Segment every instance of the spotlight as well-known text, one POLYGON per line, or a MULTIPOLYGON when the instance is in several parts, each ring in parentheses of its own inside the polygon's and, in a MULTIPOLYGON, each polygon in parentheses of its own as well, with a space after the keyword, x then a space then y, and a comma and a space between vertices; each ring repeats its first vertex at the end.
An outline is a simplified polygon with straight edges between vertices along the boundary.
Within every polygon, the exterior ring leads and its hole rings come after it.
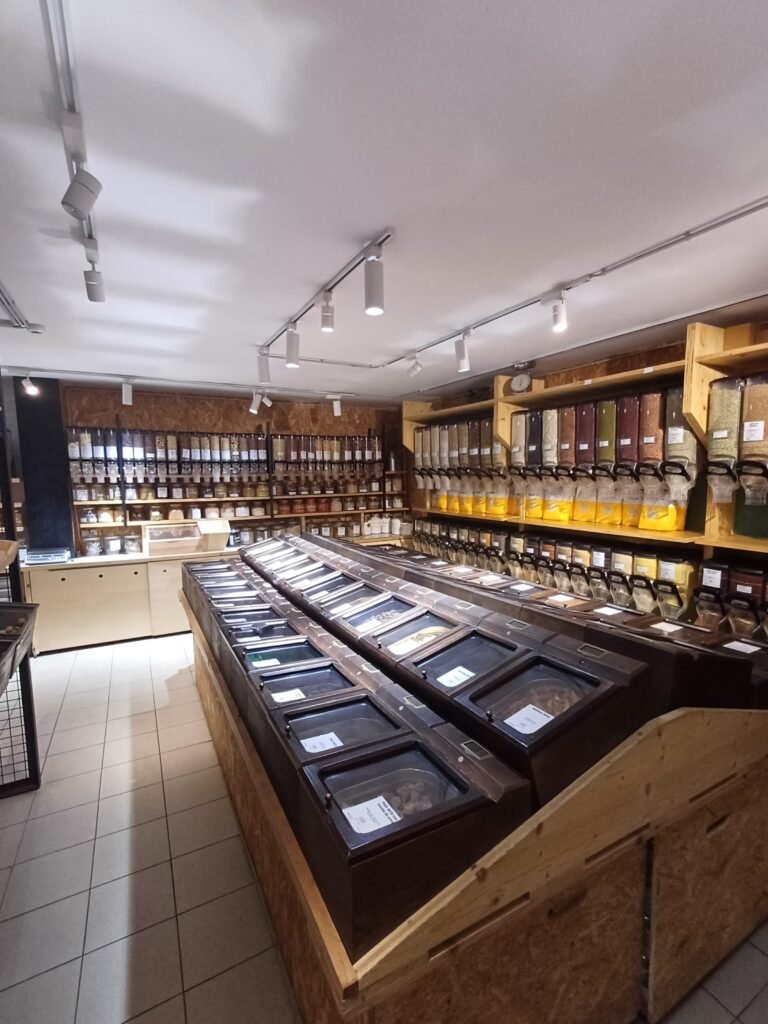
POLYGON ((127 381, 122 383, 122 404, 126 406, 131 406, 133 403, 133 387, 132 383, 127 381))
POLYGON ((334 308, 331 303, 332 297, 332 291, 325 291, 323 294, 323 304, 321 308, 321 331, 327 333, 332 333, 334 330, 334 308))
POLYGON ((267 408, 271 408, 273 404, 272 400, 271 400, 267 394, 263 394, 262 399, 263 403, 267 408))
POLYGON ((40 390, 38 385, 36 385, 30 378, 28 374, 27 377, 22 380, 22 386, 26 394, 30 396, 34 396, 38 395, 40 390))
POLYGON ((267 384, 271 382, 269 357, 268 352, 264 351, 258 353, 258 378, 260 384, 267 384))
POLYGON ((89 215, 102 189, 100 181, 93 175, 80 166, 71 181, 61 201, 63 208, 77 220, 84 221, 89 215))
POLYGON ((371 316, 378 316, 383 314, 384 310, 383 287, 383 263, 381 259, 381 247, 377 246, 370 249, 365 259, 364 271, 365 313, 371 316))
POLYGON ((565 296, 565 292, 561 292, 558 298, 553 302, 552 311, 553 331, 559 333, 564 332, 568 326, 565 296))
POLYGON ((299 359, 299 353, 300 337, 296 329, 296 324, 292 322, 288 325, 286 336, 286 359, 285 364, 287 368, 299 368, 300 364, 299 359))
POLYGON ((249 413, 257 414, 261 405, 262 400, 262 396, 258 394, 255 389, 252 392, 252 400, 249 409, 249 413))
POLYGON ((92 302, 105 302, 105 288, 101 272, 96 270, 96 265, 91 262, 91 270, 84 271, 84 277, 87 295, 88 299, 92 302))
POLYGON ((471 332, 465 331, 461 337, 455 339, 455 353, 458 373, 465 373, 470 371, 470 366, 467 343, 471 332))
POLYGON ((421 372, 423 368, 421 364, 416 356, 414 356, 413 361, 407 372, 409 377, 415 377, 421 372))

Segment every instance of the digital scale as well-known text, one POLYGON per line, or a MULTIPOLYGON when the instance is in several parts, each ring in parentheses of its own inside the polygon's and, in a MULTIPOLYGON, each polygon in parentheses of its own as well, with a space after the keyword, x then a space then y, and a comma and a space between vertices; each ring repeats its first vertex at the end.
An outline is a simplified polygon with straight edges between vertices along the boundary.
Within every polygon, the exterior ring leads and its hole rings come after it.
POLYGON ((64 548, 59 549, 43 549, 27 551, 25 562, 26 565, 42 565, 66 562, 71 561, 71 550, 64 548))

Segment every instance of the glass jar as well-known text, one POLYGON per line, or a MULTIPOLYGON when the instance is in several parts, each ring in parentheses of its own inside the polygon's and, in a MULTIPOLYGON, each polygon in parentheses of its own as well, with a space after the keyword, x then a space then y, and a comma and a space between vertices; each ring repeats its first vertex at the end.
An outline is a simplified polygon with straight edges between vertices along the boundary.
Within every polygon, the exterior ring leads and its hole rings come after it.
POLYGON ((219 505, 207 505, 204 509, 204 519, 214 519, 221 518, 221 511, 219 505))
POLYGON ((243 487, 242 491, 243 497, 248 498, 254 498, 257 496, 256 487, 255 483, 251 482, 247 482, 243 487))
POLYGON ((318 512, 318 500, 313 497, 308 497, 305 499, 299 499, 299 503, 304 505, 304 512, 309 514, 318 512))
POLYGON ((70 460, 78 460, 81 458, 80 445, 80 432, 78 428, 74 427, 69 427, 66 432, 67 436, 68 456, 70 460))
POLYGON ((480 465, 484 468, 491 468, 492 464, 492 452, 493 430, 492 418, 485 418, 480 421, 480 465))
POLYGON ((193 483, 191 484, 186 484, 184 488, 184 494, 186 499, 198 499, 200 496, 200 485, 193 483))
POLYGON ((305 498, 293 498, 290 503, 290 508, 291 514, 298 515, 303 515, 306 510, 305 498))
POLYGON ((213 490, 213 494, 214 498, 219 499, 223 499, 227 497, 227 484, 219 482, 215 484, 213 490))
POLYGON ((510 464, 514 466, 523 466, 526 461, 526 414, 522 412, 518 412, 513 414, 511 418, 510 464))
POLYGON ((162 508, 158 506, 151 506, 148 517, 150 521, 155 522, 164 520, 165 516, 162 508))
POLYGON ((235 518, 241 518, 248 517, 250 513, 250 508, 248 504, 243 502, 239 502, 235 504, 234 510, 234 514, 235 518))
POLYGON ((97 516, 98 522, 102 524, 109 524, 114 522, 113 510, 109 508, 99 508, 97 516))
POLYGON ((652 392, 643 394, 640 398, 639 427, 639 445, 640 461, 659 463, 664 459, 664 434, 665 400, 663 392, 652 392))
POLYGON ((666 408, 665 413, 666 423, 665 446, 665 460, 685 463, 696 466, 699 450, 696 438, 690 429, 683 413, 683 386, 669 389, 666 394, 666 408))
POLYGON ((184 493, 184 488, 181 482, 174 482, 171 486, 171 494, 170 496, 172 499, 179 500, 183 499, 184 493))
POLYGON ((281 516, 287 516, 291 514, 291 501, 282 499, 277 501, 277 514, 281 516))
POLYGON ((768 374, 748 378, 745 383, 744 391, 740 451, 740 458, 747 460, 768 460, 768 374))
POLYGON ((150 501, 155 500, 156 496, 154 486, 150 484, 139 484, 138 493, 139 500, 146 501, 150 501))
POLYGON ((101 536, 83 536, 83 549, 86 557, 93 557, 103 555, 103 545, 101 536))
POLYGON ((168 521, 178 522, 183 521, 185 517, 184 509, 180 506, 175 505, 171 505, 168 512, 168 521))
POLYGON ((468 424, 469 440, 469 466, 472 468, 479 468, 481 463, 480 460, 480 420, 470 420, 468 424))
POLYGON ((613 465, 617 458, 616 436, 617 418, 617 402, 613 400, 602 400, 597 403, 596 446, 596 463, 604 465, 613 465))
POLYGON ((356 504, 355 499, 351 497, 344 497, 342 501, 342 510, 345 512, 350 512, 355 510, 356 504))
POLYGON ((192 505, 188 507, 188 515, 191 520, 198 520, 202 518, 202 510, 201 506, 197 505, 192 505))
POLYGON ((108 535, 103 538, 104 553, 107 555, 114 555, 122 553, 122 538, 118 535, 108 535))
POLYGON ((98 520, 96 512, 93 508, 88 507, 81 510, 80 517, 80 524, 96 524, 98 520))
POLYGON ((342 499, 337 496, 333 496, 330 501, 330 511, 334 513, 342 511, 342 499))
POLYGON ((238 481, 231 481, 227 488, 227 497, 232 498, 237 498, 241 496, 241 487, 238 481))
POLYGON ((73 493, 74 501, 79 502, 92 500, 89 488, 86 484, 78 484, 74 486, 73 493))
POLYGON ((138 491, 137 487, 133 484, 126 484, 125 491, 125 501, 134 501, 138 500, 138 491))
POLYGON ((316 502, 316 511, 320 513, 326 513, 331 511, 331 500, 327 497, 321 497, 316 502))
POLYGON ((139 507, 135 507, 128 510, 129 522, 142 522, 145 517, 145 513, 143 509, 139 507))
POLYGON ((576 453, 575 460, 577 465, 595 465, 596 415, 596 406, 594 402, 586 402, 578 405, 575 410, 576 420, 576 453))
POLYGON ((250 506, 250 513, 251 517, 261 517, 266 515, 266 507, 264 503, 252 503, 250 506))
POLYGON ((235 508, 233 503, 226 501, 221 506, 221 518, 227 519, 231 519, 235 517, 235 508))
POLYGON ((269 485, 267 481, 260 477, 258 477, 256 483, 256 497, 261 498, 269 498, 269 485))

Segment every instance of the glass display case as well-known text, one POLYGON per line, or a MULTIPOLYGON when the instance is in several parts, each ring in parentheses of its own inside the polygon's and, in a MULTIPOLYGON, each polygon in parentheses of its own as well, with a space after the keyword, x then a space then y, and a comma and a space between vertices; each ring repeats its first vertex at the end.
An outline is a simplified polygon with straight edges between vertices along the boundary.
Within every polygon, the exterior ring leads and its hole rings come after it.
POLYGON ((230 529, 228 519, 207 519, 192 523, 178 523, 170 522, 146 524, 142 526, 142 543, 143 553, 150 556, 176 554, 182 555, 196 552, 224 550, 229 542, 230 529))

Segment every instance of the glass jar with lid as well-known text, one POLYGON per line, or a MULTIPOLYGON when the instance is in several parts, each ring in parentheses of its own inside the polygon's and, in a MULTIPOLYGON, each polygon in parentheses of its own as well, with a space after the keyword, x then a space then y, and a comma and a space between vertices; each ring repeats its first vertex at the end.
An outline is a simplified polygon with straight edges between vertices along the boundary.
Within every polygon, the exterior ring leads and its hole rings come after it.
POLYGON ((266 515, 266 505, 262 502, 258 502, 256 503, 251 503, 250 508, 250 515, 253 517, 261 517, 266 515))
POLYGON ((330 503, 330 511, 335 513, 336 512, 342 512, 342 498, 336 495, 331 498, 330 503))
POLYGON ((184 509, 179 505, 171 505, 168 511, 168 521, 178 522, 183 521, 185 517, 184 509))
POLYGON ((102 538, 98 535, 91 534, 89 535, 83 535, 83 549, 85 557, 93 557, 103 555, 103 547, 102 538))
POLYGON ((146 501, 151 501, 156 499, 155 487, 151 484, 146 483, 144 484, 139 484, 138 493, 139 500, 146 501))
POLYGON ((235 508, 232 502, 227 501, 221 504, 221 518, 230 519, 235 518, 235 508))
POLYGON ((114 522, 113 510, 107 507, 107 508, 99 508, 97 515, 98 522, 101 524, 110 524, 114 522))
POLYGON ((80 513, 80 524, 96 524, 98 520, 97 514, 94 508, 87 507, 82 509, 80 513))
POLYGON ((188 508, 188 515, 189 519, 194 520, 198 520, 202 518, 202 510, 201 506, 197 505, 190 505, 188 508))
POLYGON ((204 519, 212 519, 221 518, 221 511, 220 506, 213 504, 211 505, 206 505, 204 509, 204 519))
POLYGON ((241 518, 248 517, 250 513, 250 507, 248 503, 243 501, 239 501, 235 503, 234 512, 235 518, 241 518))
POLYGON ((163 510, 160 506, 151 506, 149 512, 148 519, 153 522, 162 521, 166 518, 165 517, 163 510))

